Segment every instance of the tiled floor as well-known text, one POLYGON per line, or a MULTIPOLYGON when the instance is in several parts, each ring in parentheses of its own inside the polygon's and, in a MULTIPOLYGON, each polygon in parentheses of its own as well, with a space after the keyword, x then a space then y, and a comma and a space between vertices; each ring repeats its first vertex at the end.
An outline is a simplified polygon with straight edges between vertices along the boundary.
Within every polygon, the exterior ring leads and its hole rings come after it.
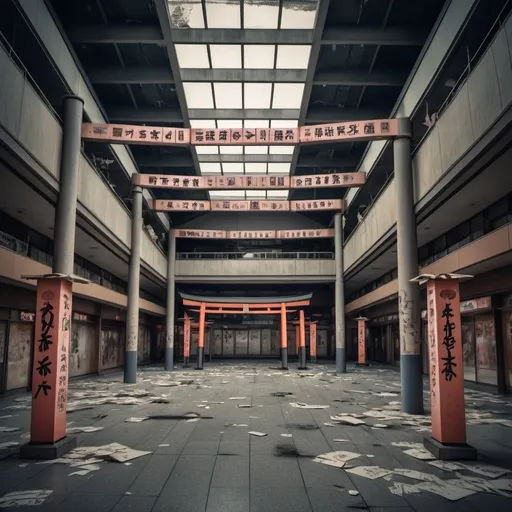
MULTIPOLYGON (((349 370, 349 374, 335 377, 332 366, 312 365, 308 371, 299 372, 292 366, 289 373, 271 369, 272 362, 244 363, 234 362, 207 364, 203 372, 178 368, 170 375, 158 367, 141 368, 137 385, 123 385, 121 372, 75 381, 70 385, 70 407, 89 406, 87 410, 76 410, 68 414, 69 427, 94 426, 104 428, 98 432, 78 434, 79 446, 97 446, 115 442, 151 453, 126 464, 106 461, 99 464, 100 469, 82 476, 69 474, 81 469, 67 464, 38 464, 18 459, 15 454, 0 462, 0 498, 11 492, 49 490, 54 491, 39 506, 16 506, 13 510, 94 512, 221 512, 337 512, 345 510, 398 511, 512 511, 512 493, 477 492, 456 502, 417 487, 425 481, 397 475, 371 480, 344 470, 361 466, 378 466, 388 469, 407 468, 448 480, 467 483, 467 477, 490 479, 470 471, 446 472, 403 453, 408 448, 393 446, 393 442, 421 442, 428 429, 428 417, 404 418, 391 402, 400 400, 399 374, 394 370, 378 367, 349 370), (364 413, 372 409, 379 409, 396 418, 390 421, 365 416, 363 426, 329 425, 330 416, 344 413, 364 413), (341 450, 360 454, 342 469, 321 464, 313 460, 318 454, 341 450), (324 410, 296 408, 289 404, 294 402, 330 406, 324 410), (190 422, 182 416, 190 412, 201 414, 202 420, 190 422), (126 423, 125 418, 154 416, 141 423, 126 423), (149 403, 154 397, 164 395, 171 403, 149 403), (115 403, 97 404, 101 401, 132 401, 134 405, 115 403), (390 424, 387 429, 371 428, 377 422, 390 424), (267 437, 252 437, 248 431, 265 432, 267 437), (279 391, 294 394, 290 396, 272 396, 279 391), (113 397, 121 391, 130 397, 113 397), (240 404, 251 404, 252 408, 239 408, 240 404), (242 400, 230 400, 231 397, 247 397, 242 400), (359 491, 354 497, 348 491, 359 491), (375 396, 383 392, 391 396, 375 396), (409 484, 402 488, 397 483, 409 484)), ((482 461, 512 469, 512 425, 512 403, 503 397, 467 390, 468 441, 479 450, 482 461)), ((0 444, 9 441, 25 442, 30 420, 30 401, 23 402, 26 393, 0 398, 0 426, 22 428, 16 433, 0 433, 0 444)), ((512 472, 499 478, 512 480, 512 472)))

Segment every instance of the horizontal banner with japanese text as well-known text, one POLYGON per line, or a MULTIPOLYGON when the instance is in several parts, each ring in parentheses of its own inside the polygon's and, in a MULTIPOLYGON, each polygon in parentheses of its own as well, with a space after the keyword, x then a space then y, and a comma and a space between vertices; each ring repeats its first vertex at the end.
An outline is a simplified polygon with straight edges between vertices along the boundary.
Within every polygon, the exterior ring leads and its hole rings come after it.
POLYGON ((189 200, 166 200, 154 199, 150 201, 150 209, 157 211, 208 211, 316 211, 328 210, 344 211, 345 201, 341 199, 309 200, 298 201, 268 200, 244 200, 240 201, 226 200, 203 201, 189 200))
POLYGON ((399 133, 399 124, 397 119, 383 119, 379 120, 360 121, 304 126, 300 128, 264 128, 192 129, 99 123, 83 123, 81 137, 85 140, 125 144, 170 145, 292 145, 304 143, 318 143, 334 141, 380 140, 396 137, 399 133))
POLYGON ((290 189, 333 187, 359 187, 365 183, 366 173, 362 172, 355 172, 351 173, 338 173, 317 175, 297 176, 292 177, 286 176, 271 176, 267 175, 259 176, 189 176, 142 174, 132 174, 132 181, 133 185, 149 188, 159 188, 178 189, 191 188, 199 190, 204 189, 211 190, 238 189, 242 190, 251 189, 290 189))
POLYGON ((174 230, 177 238, 212 239, 289 239, 312 238, 334 238, 334 229, 315 229, 293 230, 269 230, 229 231, 196 229, 180 229, 178 228, 174 230))

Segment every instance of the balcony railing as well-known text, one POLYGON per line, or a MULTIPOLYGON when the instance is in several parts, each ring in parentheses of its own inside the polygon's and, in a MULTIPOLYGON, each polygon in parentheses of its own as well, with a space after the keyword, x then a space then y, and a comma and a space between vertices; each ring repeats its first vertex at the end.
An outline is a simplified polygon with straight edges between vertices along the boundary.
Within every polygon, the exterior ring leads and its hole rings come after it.
POLYGON ((263 260, 301 259, 316 260, 330 260, 334 259, 334 253, 330 252, 192 252, 190 253, 177 253, 176 258, 179 260, 263 260))

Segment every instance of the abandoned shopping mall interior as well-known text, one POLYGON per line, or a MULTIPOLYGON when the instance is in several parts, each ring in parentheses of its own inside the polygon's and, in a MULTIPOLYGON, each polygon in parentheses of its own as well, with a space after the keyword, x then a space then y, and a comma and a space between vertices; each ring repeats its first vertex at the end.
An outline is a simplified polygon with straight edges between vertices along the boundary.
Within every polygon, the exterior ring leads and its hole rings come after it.
POLYGON ((126 512, 328 512, 357 509, 372 511, 507 511, 512 509, 512 92, 512 0, 2 0, 0 24, 0 508, 11 510, 126 512))

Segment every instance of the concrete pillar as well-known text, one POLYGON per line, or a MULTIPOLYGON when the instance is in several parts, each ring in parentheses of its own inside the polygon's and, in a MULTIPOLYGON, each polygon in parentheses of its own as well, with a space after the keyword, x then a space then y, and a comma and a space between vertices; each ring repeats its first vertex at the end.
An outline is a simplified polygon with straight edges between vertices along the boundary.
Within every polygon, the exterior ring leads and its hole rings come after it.
POLYGON ((137 353, 139 318, 140 269, 141 235, 142 237, 142 188, 137 186, 133 188, 132 201, 132 221, 131 244, 131 253, 129 269, 128 288, 128 301, 126 325, 126 342, 124 368, 124 383, 136 383, 137 361, 137 353))
POLYGON ((310 325, 310 358, 312 362, 316 363, 317 361, 317 327, 316 323, 311 322, 310 325))
POLYGON ((61 155, 59 194, 55 215, 53 257, 53 272, 68 275, 72 275, 74 271, 75 235, 78 175, 81 140, 81 131, 84 101, 80 98, 75 96, 65 96, 63 103, 63 133, 61 155))
POLYGON ((403 117, 399 122, 399 135, 394 142, 394 175, 396 190, 397 246, 397 258, 399 289, 399 316, 401 385, 402 411, 411 414, 423 414, 423 387, 422 364, 420 349, 420 335, 421 331, 419 287, 410 281, 419 274, 416 217, 414 207, 414 199, 411 148, 412 127, 409 119, 403 117))
POLYGON ((336 270, 335 293, 335 342, 336 350, 335 354, 336 366, 336 373, 346 373, 346 353, 345 330, 345 321, 344 284, 343 275, 344 271, 343 256, 343 222, 341 213, 336 213, 334 218, 335 240, 335 260, 336 270))
POLYGON ((287 321, 286 306, 283 302, 281 305, 281 355, 282 369, 287 371, 288 367, 288 357, 287 334, 287 321))
POLYGON ((202 302, 200 307, 199 324, 199 332, 198 339, 197 356, 196 369, 201 370, 203 369, 204 353, 204 348, 205 326, 205 316, 206 304, 202 302))
POLYGON ((183 346, 184 354, 184 367, 189 367, 190 350, 191 334, 191 324, 189 315, 185 311, 184 318, 184 348, 183 346))
POLYGON ((167 304, 166 327, 165 365, 165 371, 172 371, 174 367, 174 344, 175 322, 175 272, 176 250, 176 244, 175 229, 170 229, 168 236, 168 254, 167 277, 167 304))
POLYGON ((299 346, 298 350, 299 358, 299 365, 298 369, 306 369, 306 356, 305 333, 305 314, 302 308, 299 313, 299 346))

